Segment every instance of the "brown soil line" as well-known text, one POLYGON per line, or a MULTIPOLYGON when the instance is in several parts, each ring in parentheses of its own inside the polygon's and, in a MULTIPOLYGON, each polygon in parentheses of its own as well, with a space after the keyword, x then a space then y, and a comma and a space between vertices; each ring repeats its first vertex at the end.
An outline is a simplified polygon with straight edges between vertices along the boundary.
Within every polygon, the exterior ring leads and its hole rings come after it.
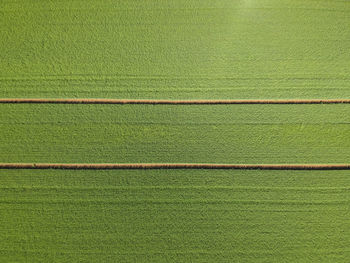
POLYGON ((123 99, 57 99, 23 98, 0 98, 0 103, 10 103, 45 104, 152 104, 154 105, 159 104, 180 105, 193 104, 191 105, 200 104, 204 105, 217 104, 335 104, 350 103, 350 99, 302 99, 268 100, 201 100, 155 100, 149 99, 150 100, 142 99, 144 100, 123 99))
POLYGON ((350 164, 225 164, 185 163, 136 163, 126 164, 98 163, 100 164, 82 163, 73 164, 65 163, 0 163, 0 169, 73 169, 97 169, 95 170, 104 169, 236 169, 247 170, 251 169, 256 170, 350 170, 350 164))

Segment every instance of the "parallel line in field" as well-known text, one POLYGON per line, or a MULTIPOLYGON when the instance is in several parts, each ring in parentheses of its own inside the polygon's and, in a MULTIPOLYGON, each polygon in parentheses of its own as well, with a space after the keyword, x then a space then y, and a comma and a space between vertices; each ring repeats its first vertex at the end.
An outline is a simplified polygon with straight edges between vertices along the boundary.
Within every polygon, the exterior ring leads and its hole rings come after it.
POLYGON ((46 199, 48 198, 40 199, 20 199, 16 198, 14 199, 0 199, 0 204, 63 204, 61 203, 70 204, 84 203, 97 204, 143 204, 147 203, 154 204, 190 204, 188 203, 197 204, 253 204, 286 205, 349 205, 350 200, 346 199, 332 200, 277 200, 255 199, 250 200, 248 199, 209 199, 205 198, 177 199, 161 199, 157 198, 141 199, 117 199, 119 198, 111 199, 103 199, 99 198, 91 199, 46 199))
POLYGON ((74 169, 93 169, 97 170, 102 169, 227 169, 250 170, 350 170, 350 164, 221 164, 199 163, 0 163, 0 169, 74 169))
POLYGON ((312 187, 278 187, 274 186, 270 187, 266 186, 232 186, 214 185, 210 186, 204 185, 190 185, 192 186, 184 185, 175 186, 163 185, 152 185, 130 186, 100 186, 96 187, 90 186, 42 186, 20 185, 14 186, 1 186, 0 191, 17 192, 25 190, 42 191, 53 191, 51 190, 60 191, 113 191, 139 191, 148 190, 146 191, 155 190, 169 190, 167 191, 176 190, 176 191, 183 190, 209 190, 213 191, 218 190, 222 191, 225 190, 246 191, 255 192, 267 192, 290 191, 316 193, 323 193, 328 192, 337 193, 348 192, 350 189, 350 187, 324 187, 320 186, 312 187))
POLYGON ((271 99, 261 100, 260 99, 254 100, 243 100, 239 99, 227 100, 171 100, 137 99, 92 99, 86 98, 66 99, 32 98, 0 98, 0 103, 16 103, 39 104, 149 104, 154 105, 158 104, 179 105, 194 105, 199 104, 203 105, 218 104, 350 104, 350 99, 287 99, 275 100, 271 99))

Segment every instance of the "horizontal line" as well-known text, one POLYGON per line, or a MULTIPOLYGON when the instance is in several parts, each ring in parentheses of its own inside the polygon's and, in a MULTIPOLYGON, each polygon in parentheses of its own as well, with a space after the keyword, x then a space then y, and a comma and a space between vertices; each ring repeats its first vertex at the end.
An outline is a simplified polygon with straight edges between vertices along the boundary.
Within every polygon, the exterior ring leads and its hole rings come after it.
POLYGON ((350 104, 350 99, 288 99, 274 100, 270 99, 262 100, 243 100, 239 99, 227 100, 162 100, 144 99, 140 100, 128 99, 85 99, 82 98, 78 99, 55 99, 33 98, 0 98, 0 103, 10 103, 45 104, 150 104, 154 105, 158 104, 181 105, 192 105, 199 104, 203 105, 218 104, 344 104, 350 104))
POLYGON ((100 199, 47 199, 21 200, 17 198, 18 199, 14 199, 0 200, 0 204, 15 204, 19 205, 30 204, 74 204, 120 204, 129 205, 158 204, 173 204, 177 205, 186 204, 233 204, 260 205, 264 204, 269 205, 333 205, 350 205, 350 200, 345 199, 337 200, 311 201, 287 200, 251 200, 229 199, 190 199, 186 200, 182 199, 144 199, 128 200, 108 199, 106 200, 100 199))
POLYGON ((152 185, 130 186, 101 186, 97 187, 81 186, 49 186, 17 185, 15 186, 1 186, 0 191, 15 191, 32 190, 37 191, 41 190, 72 191, 99 191, 103 190, 108 191, 131 191, 154 190, 220 190, 234 190, 239 191, 262 192, 283 191, 312 192, 340 192, 349 191, 350 187, 291 187, 257 186, 259 187, 251 186, 236 186, 214 185, 181 185, 177 186, 161 185, 152 185))
POLYGON ((227 169, 250 170, 350 170, 350 164, 221 164, 199 163, 0 163, 0 169, 69 169, 76 170, 80 169, 82 170, 87 169, 92 170, 115 169, 227 169))

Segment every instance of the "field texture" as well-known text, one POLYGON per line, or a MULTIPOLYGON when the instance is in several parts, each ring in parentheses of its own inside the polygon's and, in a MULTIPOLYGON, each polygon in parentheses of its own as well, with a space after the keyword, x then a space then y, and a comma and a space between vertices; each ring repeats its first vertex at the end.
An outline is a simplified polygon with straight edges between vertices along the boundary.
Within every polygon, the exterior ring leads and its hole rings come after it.
POLYGON ((97 163, 146 163, 150 162, 167 163, 312 163, 350 163, 350 104, 326 105, 173 105, 94 105, 0 104, 0 126, 2 135, 0 139, 0 162, 36 162, 97 163))
POLYGON ((350 177, 348 171, 239 171, 207 170, 87 171, 41 170, 0 170, 0 232, 5 234, 0 235, 0 261, 5 262, 348 262, 350 255, 348 243, 350 239, 349 194, 350 177))
MULTIPOLYGON (((0 0, 0 98, 87 98, 188 100, 199 99, 350 99, 350 1, 337 0, 84 0, 39 1, 35 0, 0 0)), ((267 262, 350 262, 350 171, 288 171, 183 169, 173 170, 42 170, 0 169, 0 262, 267 262)), ((350 164, 350 104, 284 105, 101 105, 79 104, 0 104, 0 163, 217 163, 240 164, 350 164)))
POLYGON ((1 0, 0 9, 0 78, 1 84, 0 97, 65 97, 158 98, 197 98, 218 99, 243 98, 350 98, 350 2, 341 0, 173 0, 106 0, 102 1, 84 0, 39 1, 35 0, 1 0))
MULTIPOLYGON (((0 195, 0 232, 6 233, 0 243, 1 259, 17 262, 243 262, 346 262, 350 254, 348 248, 350 220, 349 171, 255 171, 191 170, 117 170, 113 171, 25 170, 1 170, 0 195)), ((285 163, 349 163, 349 118, 350 105, 194 105, 95 105, 1 104, 1 162, 117 162, 148 162, 285 163)))

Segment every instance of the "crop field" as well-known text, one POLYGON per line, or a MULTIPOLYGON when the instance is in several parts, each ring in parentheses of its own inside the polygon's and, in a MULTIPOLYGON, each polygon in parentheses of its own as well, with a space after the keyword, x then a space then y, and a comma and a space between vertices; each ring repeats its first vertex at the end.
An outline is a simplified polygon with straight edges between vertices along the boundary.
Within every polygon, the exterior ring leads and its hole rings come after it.
POLYGON ((221 163, 350 163, 350 125, 350 104, 324 105, 150 105, 64 105, 42 104, 0 104, 0 125, 2 133, 0 140, 0 162, 79 163, 221 163))
POLYGON ((1 179, 0 184, 0 232, 7 235, 0 235, 0 261, 5 262, 280 262, 346 262, 350 255, 347 241, 350 239, 349 194, 350 177, 348 171, 245 171, 221 170, 110 170, 106 171, 26 170, 0 170, 1 179))
POLYGON ((350 0, 104 0, 99 1, 83 0, 38 1, 34 0, 0 0, 0 262, 231 262, 350 262, 350 0), (216 169, 215 165, 236 165, 235 169, 216 169), (312 167, 307 170, 296 169, 304 166, 312 167), (284 166, 278 171, 270 167, 284 166))
POLYGON ((0 11, 1 36, 0 41, 0 65, 1 97, 71 97, 151 99, 187 99, 308 98, 350 98, 350 16, 350 3, 343 0, 187 0, 105 0, 101 1, 83 0, 38 1, 34 0, 1 0, 0 11))
MULTIPOLYGON (((315 261, 345 262, 350 255, 347 244, 350 238, 349 195, 350 171, 260 171, 238 170, 181 170, 0 170, 0 207, 1 211, 0 232, 5 234, 0 242, 0 260, 36 262, 66 262, 70 261, 103 262, 279 262, 283 260, 292 262, 315 261)), ((1 104, 1 149, 0 162, 97 163, 209 163, 349 163, 350 149, 347 138, 350 133, 348 125, 350 104, 326 105, 68 105, 46 104, 1 104)))

